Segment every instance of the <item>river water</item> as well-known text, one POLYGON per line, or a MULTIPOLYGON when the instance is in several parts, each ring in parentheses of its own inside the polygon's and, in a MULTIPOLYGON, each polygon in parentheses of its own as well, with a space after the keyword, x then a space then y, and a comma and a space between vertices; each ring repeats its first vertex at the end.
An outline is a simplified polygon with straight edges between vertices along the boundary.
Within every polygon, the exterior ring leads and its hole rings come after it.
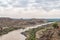
POLYGON ((35 28, 45 25, 47 25, 55 22, 48 22, 50 23, 46 23, 34 26, 25 28, 26 29, 21 29, 9 32, 9 33, 2 36, 0 36, 0 40, 25 40, 27 38, 22 34, 21 33, 33 28, 35 28))

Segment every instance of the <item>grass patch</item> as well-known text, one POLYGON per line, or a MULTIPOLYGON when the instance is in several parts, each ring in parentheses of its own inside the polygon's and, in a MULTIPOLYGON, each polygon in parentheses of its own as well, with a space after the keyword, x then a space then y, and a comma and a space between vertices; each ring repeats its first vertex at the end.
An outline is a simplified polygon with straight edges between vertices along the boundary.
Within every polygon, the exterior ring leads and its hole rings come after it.
MULTIPOLYGON (((24 32, 27 33, 28 33, 29 37, 26 38, 26 40, 37 40, 36 36, 36 32, 40 30, 44 31, 43 30, 45 31, 49 29, 53 29, 52 25, 51 27, 43 27, 45 26, 41 27, 30 29, 31 30, 24 32)), ((26 33, 26 35, 27 35, 27 34, 26 33)))
POLYGON ((6 28, 2 30, 0 30, 0 36, 1 36, 10 32, 14 30, 20 29, 22 27, 10 27, 6 28))
POLYGON ((35 28, 28 30, 30 31, 25 31, 28 32, 29 36, 26 40, 36 40, 36 33, 38 30, 45 29, 42 27, 37 27, 39 28, 35 28))

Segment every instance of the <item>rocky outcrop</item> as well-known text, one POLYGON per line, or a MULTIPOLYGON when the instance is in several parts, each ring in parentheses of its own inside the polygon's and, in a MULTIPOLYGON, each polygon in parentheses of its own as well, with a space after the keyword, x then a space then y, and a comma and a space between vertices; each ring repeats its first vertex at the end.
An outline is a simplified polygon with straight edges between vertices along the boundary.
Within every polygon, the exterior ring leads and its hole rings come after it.
POLYGON ((44 34, 41 36, 40 37, 38 40, 60 40, 60 35, 59 37, 60 33, 60 30, 56 29, 52 29, 54 30, 48 30, 42 33, 44 34))

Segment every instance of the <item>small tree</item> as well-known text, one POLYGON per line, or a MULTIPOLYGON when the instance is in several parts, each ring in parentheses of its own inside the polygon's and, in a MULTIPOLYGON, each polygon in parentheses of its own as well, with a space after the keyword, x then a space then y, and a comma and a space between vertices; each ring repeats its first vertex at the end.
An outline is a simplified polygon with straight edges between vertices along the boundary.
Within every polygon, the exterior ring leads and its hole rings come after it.
POLYGON ((54 23, 53 26, 55 28, 59 28, 58 24, 56 23, 54 23))

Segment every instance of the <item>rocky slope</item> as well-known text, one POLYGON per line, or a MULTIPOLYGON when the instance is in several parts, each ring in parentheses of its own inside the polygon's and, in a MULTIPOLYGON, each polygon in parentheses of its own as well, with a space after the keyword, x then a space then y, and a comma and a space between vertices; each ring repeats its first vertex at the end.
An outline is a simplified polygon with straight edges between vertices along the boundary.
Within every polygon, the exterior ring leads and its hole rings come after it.
POLYGON ((47 29, 43 31, 44 30, 37 31, 36 35, 37 33, 38 35, 37 34, 38 38, 37 40, 60 40, 60 29, 59 22, 57 27, 59 28, 52 28, 48 29, 47 27, 47 29))
POLYGON ((26 27, 24 26, 29 26, 38 24, 46 22, 46 20, 42 19, 18 19, 6 18, 2 17, 1 19, 0 17, 0 27, 24 27, 22 26, 26 27))
POLYGON ((42 36, 39 36, 41 37, 37 40, 60 40, 60 30, 56 29, 52 30, 48 30, 43 33, 42 36))

